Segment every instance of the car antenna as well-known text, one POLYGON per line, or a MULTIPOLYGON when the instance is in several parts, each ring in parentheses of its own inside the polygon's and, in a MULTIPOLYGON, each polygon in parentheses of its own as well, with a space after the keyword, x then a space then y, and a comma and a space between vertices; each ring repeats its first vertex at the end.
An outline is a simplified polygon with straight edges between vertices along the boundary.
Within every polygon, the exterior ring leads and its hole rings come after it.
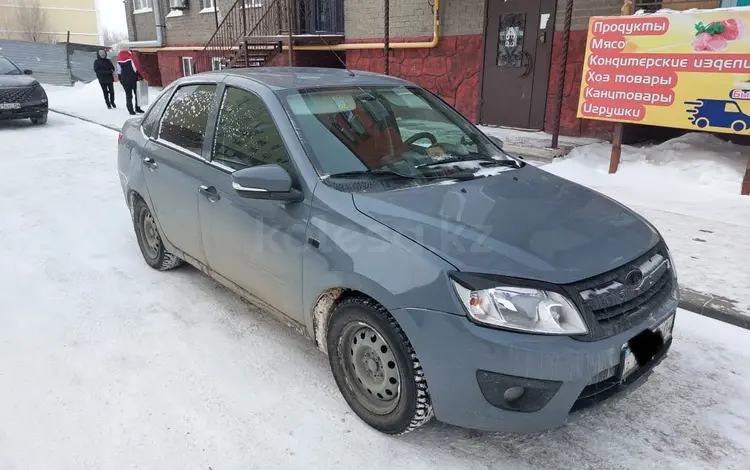
POLYGON ((318 36, 320 40, 324 42, 324 43, 335 56, 337 59, 344 67, 349 74, 350 76, 354 77, 355 75, 353 71, 349 69, 347 65, 344 60, 342 60, 340 56, 335 52, 330 44, 325 40, 323 36, 319 32, 318 36))

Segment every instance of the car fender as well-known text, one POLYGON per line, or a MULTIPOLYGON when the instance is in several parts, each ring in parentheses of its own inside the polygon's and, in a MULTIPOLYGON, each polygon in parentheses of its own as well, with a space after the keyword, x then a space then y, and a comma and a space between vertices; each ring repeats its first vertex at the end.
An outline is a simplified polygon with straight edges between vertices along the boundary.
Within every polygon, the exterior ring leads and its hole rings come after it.
POLYGON ((463 311, 450 283, 447 272, 456 268, 425 248, 357 210, 350 194, 337 191, 321 183, 316 188, 306 235, 307 241, 303 254, 303 287, 302 291, 305 325, 309 334, 320 342, 318 325, 327 323, 327 315, 338 296, 349 290, 360 292, 374 299, 390 311, 400 308, 411 307, 427 308, 462 315, 463 311))

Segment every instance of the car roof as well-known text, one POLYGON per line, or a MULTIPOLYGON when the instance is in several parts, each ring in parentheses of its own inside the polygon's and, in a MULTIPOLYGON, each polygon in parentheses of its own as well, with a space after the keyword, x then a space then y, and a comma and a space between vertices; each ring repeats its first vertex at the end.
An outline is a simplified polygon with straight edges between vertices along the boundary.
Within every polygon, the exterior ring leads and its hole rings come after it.
POLYGON ((242 77, 264 85, 275 91, 309 88, 347 86, 395 86, 414 85, 409 82, 398 78, 380 74, 355 70, 351 72, 345 69, 333 68, 293 67, 253 67, 251 68, 222 70, 220 73, 230 76, 242 77))

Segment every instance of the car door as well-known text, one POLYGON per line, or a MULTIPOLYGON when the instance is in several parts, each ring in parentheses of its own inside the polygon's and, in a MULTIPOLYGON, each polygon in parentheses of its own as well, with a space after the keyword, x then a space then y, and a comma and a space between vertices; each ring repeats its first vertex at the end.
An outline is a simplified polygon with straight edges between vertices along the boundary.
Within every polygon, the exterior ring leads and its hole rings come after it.
POLYGON ((216 84, 197 83, 183 85, 176 89, 166 109, 160 122, 156 139, 148 142, 143 152, 142 161, 145 167, 144 177, 154 213, 166 239, 178 249, 201 263, 206 263, 206 257, 203 249, 198 214, 198 203, 200 182, 199 175, 206 163, 203 154, 203 149, 208 119, 216 96, 216 84))
POLYGON ((306 225, 310 213, 309 200, 298 203, 242 198, 232 187, 231 172, 253 166, 275 163, 286 169, 299 184, 296 170, 272 115, 258 94, 238 87, 225 86, 213 135, 211 164, 207 165, 202 180, 202 194, 198 204, 203 244, 210 268, 293 319, 303 323, 301 303, 302 281, 302 256, 306 225))

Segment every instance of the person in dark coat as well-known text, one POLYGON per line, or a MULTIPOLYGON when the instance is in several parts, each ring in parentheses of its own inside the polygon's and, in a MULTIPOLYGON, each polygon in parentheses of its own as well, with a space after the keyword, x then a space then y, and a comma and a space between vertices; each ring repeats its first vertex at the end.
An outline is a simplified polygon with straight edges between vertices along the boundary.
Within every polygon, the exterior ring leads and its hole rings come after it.
POLYGON ((144 79, 139 71, 137 62, 129 50, 121 50, 118 55, 116 68, 116 72, 122 85, 126 95, 126 105, 128 110, 131 115, 144 112, 139 105, 136 90, 137 81, 144 79), (133 106, 133 96, 135 93, 135 106, 133 106))
POLYGON ((107 54, 106 50, 98 50, 98 56, 94 63, 94 70, 103 92, 105 102, 108 109, 116 108, 114 97, 114 78, 115 68, 111 61, 107 58, 107 54))

